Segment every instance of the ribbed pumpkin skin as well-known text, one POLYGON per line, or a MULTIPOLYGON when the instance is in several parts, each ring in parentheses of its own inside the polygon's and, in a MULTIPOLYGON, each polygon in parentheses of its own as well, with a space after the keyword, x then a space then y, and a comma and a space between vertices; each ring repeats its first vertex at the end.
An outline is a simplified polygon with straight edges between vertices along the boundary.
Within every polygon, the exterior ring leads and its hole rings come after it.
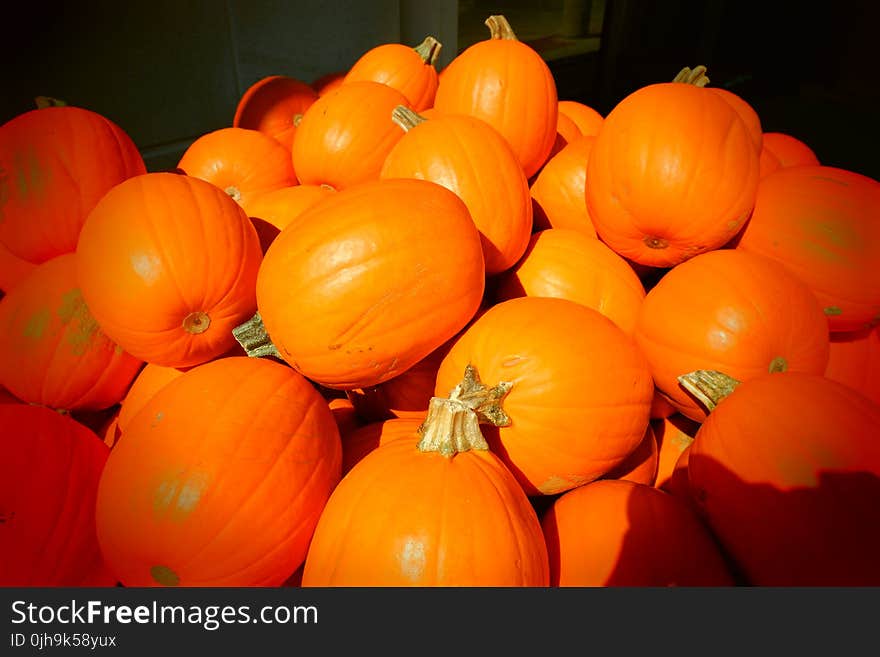
POLYGON ((510 146, 492 127, 477 118, 459 116, 443 116, 425 121, 408 130, 389 153, 380 174, 381 178, 416 178, 437 183, 453 192, 463 200, 481 236, 486 273, 490 275, 507 270, 522 256, 532 230, 532 207, 528 182, 510 146))
POLYGON ((526 297, 504 301, 490 308, 461 335, 441 364, 437 377, 436 396, 445 398, 463 378, 467 364, 475 367, 481 381, 490 387, 505 381, 513 384, 501 404, 512 422, 509 426, 481 428, 490 447, 508 465, 528 495, 559 493, 600 477, 621 463, 640 443, 647 427, 653 387, 647 363, 630 338, 620 329, 597 311, 565 299, 526 297))
POLYGON ((258 307, 267 332, 283 358, 305 376, 329 388, 346 389, 376 385, 403 372, 451 338, 471 319, 481 302, 485 279, 479 234, 463 202, 455 194, 437 184, 414 179, 379 180, 343 190, 300 215, 296 222, 281 232, 265 255, 257 280, 258 307))
POLYGON ((337 426, 325 401, 308 381, 286 366, 264 359, 230 356, 193 368, 158 391, 129 423, 123 437, 111 452, 99 486, 96 517, 99 542, 109 566, 125 586, 279 586, 302 562, 320 512, 340 476, 341 447, 337 426))
POLYGON ((391 120, 392 110, 399 105, 409 106, 409 102, 403 94, 389 86, 374 81, 359 81, 346 83, 320 97, 303 115, 292 150, 297 176, 301 184, 326 184, 338 190, 363 182, 377 179, 385 158, 403 133, 391 120))
POLYGON ((591 107, 580 102, 568 100, 558 100, 558 112, 565 115, 575 123, 583 136, 595 136, 599 131, 604 121, 604 117, 597 111, 591 107))
POLYGON ((724 249, 702 254, 670 270, 648 293, 641 307, 634 336, 637 344, 648 360, 657 388, 682 414, 700 423, 705 417, 705 411, 679 384, 676 377, 698 369, 720 370, 742 382, 783 366, 788 370, 822 374, 828 361, 829 334, 821 307, 809 288, 777 263, 767 258, 737 250, 724 249))
POLYGON ((536 51, 516 39, 489 39, 473 44, 453 59, 443 70, 433 107, 442 114, 466 114, 486 121, 506 139, 516 154, 527 178, 531 178, 547 160, 556 139, 558 103, 555 81, 547 65, 536 51))
POLYGON ((768 132, 763 134, 762 142, 764 147, 770 151, 778 160, 781 167, 786 167, 804 165, 821 165, 815 153, 807 144, 793 136, 786 133, 776 132, 768 132))
POLYGON ((0 586, 112 586, 116 581, 103 572, 103 561, 95 533, 94 512, 97 487, 109 450, 96 435, 79 423, 47 408, 23 404, 0 404, 0 443, 4 452, 0 465, 0 586))
POLYGON ((345 76, 343 83, 358 81, 372 81, 387 85, 401 92, 407 99, 411 107, 416 111, 430 108, 433 104, 438 84, 438 76, 435 66, 423 60, 415 49, 404 44, 394 43, 385 43, 372 48, 363 54, 351 67, 345 76))
POLYGON ((383 445, 394 440, 402 439, 411 441, 414 445, 418 443, 419 437, 417 432, 427 414, 427 410, 418 417, 396 418, 381 421, 368 423, 356 428, 343 438, 342 445, 343 452, 342 463, 342 473, 343 477, 368 454, 383 445))
POLYGON ((733 108, 718 95, 705 89, 682 83, 659 83, 642 87, 622 100, 607 116, 593 146, 587 167, 586 196, 587 206, 598 235, 619 254, 640 264, 657 267, 670 267, 698 254, 722 246, 734 236, 746 220, 754 204, 759 172, 758 156, 746 127, 733 108))
POLYGON ((830 331, 853 331, 865 328, 880 319, 880 220, 880 182, 863 175, 834 167, 802 165, 782 168, 764 178, 759 186, 754 212, 736 242, 739 249, 773 258, 810 286, 825 310, 830 331))
POLYGON ((130 137, 112 121, 90 110, 69 106, 33 110, 17 116, 0 127, 0 170, 7 172, 0 180, 0 242, 15 256, 29 262, 38 263, 75 250, 79 233, 88 213, 105 193, 118 183, 146 171, 142 157, 130 137))
POLYGON ((723 546, 743 572, 749 583, 758 586, 877 586, 880 582, 880 443, 876 438, 880 419, 880 406, 848 388, 821 376, 789 372, 763 376, 740 384, 729 396, 721 401, 701 426, 690 449, 688 472, 692 496, 723 546))
POLYGON ((735 111, 745 125, 756 151, 760 154, 763 143, 763 133, 760 118, 755 110, 747 101, 737 94, 726 89, 718 87, 706 87, 712 92, 724 99, 735 111))
POLYGON ((271 137, 257 130, 235 127, 226 127, 200 136, 186 149, 178 163, 178 168, 190 176, 210 182, 228 194, 247 211, 252 199, 261 194, 294 185, 298 182, 289 150, 271 137))
POLYGON ((109 407, 120 401, 140 368, 142 361, 125 352, 106 336, 86 306, 76 280, 76 255, 70 252, 40 264, 0 302, 0 383, 22 400, 60 410, 97 410, 109 407))
POLYGON ((831 334, 830 350, 828 364, 825 371, 825 376, 848 386, 880 404, 880 343, 880 328, 875 327, 852 333, 836 332, 831 334))
POLYGON ((233 127, 257 130, 279 142, 290 154, 297 128, 295 124, 297 115, 301 115, 318 99, 318 93, 309 85, 297 79, 281 75, 273 75, 262 78, 251 85, 240 98, 232 122, 233 127))
POLYGON ((579 231, 553 228, 533 233, 526 252, 518 264, 499 279, 496 299, 503 300, 524 296, 551 297, 568 299, 599 311, 629 335, 633 334, 641 305, 645 297, 644 287, 632 267, 602 242, 579 231))
POLYGON ((117 420, 118 427, 120 432, 124 431, 130 422, 150 399, 160 390, 172 381, 185 374, 186 368, 178 368, 168 367, 147 363, 134 380, 128 390, 120 405, 119 414, 117 420))
POLYGON ((186 367, 204 362, 223 354, 236 344, 230 330, 250 317, 256 309, 255 282, 262 255, 256 231, 241 207, 214 185, 192 177, 168 173, 148 173, 122 183, 108 193, 88 216, 77 247, 77 275, 85 302, 104 331, 122 348, 145 361, 172 367, 186 367), (205 313, 211 322, 205 331, 193 333, 183 323, 195 313, 205 313))
POLYGON ((716 544, 704 525, 682 502, 653 487, 629 481, 609 480, 593 482, 565 493, 555 501, 542 518, 542 527, 548 547, 552 586, 596 587, 601 586, 732 586, 733 578, 716 544))
POLYGON ((589 236, 596 237, 596 231, 589 214, 586 204, 586 173, 589 156, 595 138, 590 136, 580 138, 570 142, 546 163, 531 185, 530 190, 534 208, 534 224, 538 229, 557 228, 568 228, 578 230, 589 236))
POLYGON ((301 586, 548 586, 549 580, 547 553, 537 516, 517 483, 497 457, 489 451, 472 450, 447 458, 437 453, 420 453, 414 442, 398 438, 368 453, 335 488, 320 518, 305 563, 301 586))

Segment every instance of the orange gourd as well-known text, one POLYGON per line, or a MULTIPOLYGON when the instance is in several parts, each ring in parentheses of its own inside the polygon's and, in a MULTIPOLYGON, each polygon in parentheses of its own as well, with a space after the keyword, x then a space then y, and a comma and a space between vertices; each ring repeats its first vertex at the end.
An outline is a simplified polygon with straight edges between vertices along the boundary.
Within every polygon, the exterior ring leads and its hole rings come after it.
POLYGON ((736 112, 745 125, 756 151, 759 155, 763 149, 763 133, 760 118, 755 110, 747 101, 737 94, 726 89, 717 87, 707 87, 710 91, 715 93, 724 99, 736 112))
POLYGON ((721 552, 707 529, 689 508, 673 497, 653 487, 629 481, 608 480, 594 482, 565 493, 555 501, 542 518, 542 527, 547 545, 551 572, 551 585, 567 587, 631 586, 646 587, 675 586, 732 586, 734 580, 721 552))
POLYGON ((611 471, 604 475, 602 479, 624 480, 650 486, 654 485, 658 469, 658 463, 659 455, 657 441, 650 423, 643 439, 624 461, 611 471))
POLYGON ((565 114, 557 113, 557 132, 553 147, 547 157, 547 161, 551 159, 561 150, 571 142, 583 136, 575 122, 565 114))
POLYGON ((0 301, 0 384, 24 401, 66 411, 104 409, 120 402, 143 362, 124 351, 107 336, 95 320, 84 301, 76 279, 76 255, 68 253, 36 265, 31 273, 0 301))
POLYGON ((570 142, 547 162, 531 184, 530 191, 533 202, 535 227, 542 230, 549 228, 568 228, 578 230, 589 236, 596 237, 596 232, 586 204, 586 174, 589 157, 595 138, 591 136, 576 139, 570 142))
POLYGON ((741 382, 718 372, 698 372, 682 377, 682 383, 709 411, 690 448, 688 474, 692 498, 724 548, 742 572, 747 583, 756 586, 877 586, 880 582, 880 447, 876 437, 880 420, 880 406, 850 388, 819 375, 794 372, 768 374, 741 382))
POLYGON ((678 376, 697 369, 721 369, 744 381, 767 372, 795 371, 821 374, 827 365, 829 346, 827 323, 816 298, 807 286, 771 259, 737 250, 725 249, 702 254, 669 270, 648 293, 641 306, 634 338, 648 360, 657 388, 682 414, 700 423, 705 417, 705 412, 679 385, 678 376))
POLYGON ((504 16, 492 15, 485 22, 490 31, 490 38, 473 44, 455 57, 442 71, 433 108, 443 114, 467 114, 486 121, 508 141, 521 164, 527 178, 531 178, 547 160, 556 139, 557 129, 558 102, 555 80, 546 63, 536 51, 518 39, 504 16))
POLYGON ((410 440, 414 446, 419 440, 418 430, 427 415, 427 409, 421 415, 403 418, 395 418, 379 421, 369 422, 358 427, 343 437, 342 446, 342 473, 343 477, 370 452, 391 441, 401 439, 410 440))
MULTIPOLYGON (((125 131, 109 119, 91 110, 70 106, 58 106, 32 110, 19 115, 0 126, 0 188, 2 211, 0 223, 0 243, 16 258, 35 264, 75 250, 79 233, 87 215, 104 194, 118 183, 147 171, 144 162, 135 144, 125 131)), ((8 290, 14 278, 9 281, 0 280, 1 289, 8 290)))
POLYGON ((598 311, 566 299, 523 296, 493 305, 458 337, 439 368, 435 394, 440 398, 453 394, 481 405, 480 418, 488 445, 509 467, 528 495, 549 495, 559 493, 601 477, 622 462, 642 440, 646 431, 653 387, 647 363, 629 336, 598 311))
POLYGON ((416 441, 399 437, 372 450, 354 465, 331 494, 315 530, 305 562, 302 587, 363 586, 548 586, 549 580, 547 553, 538 518, 526 495, 503 463, 487 446, 480 435, 475 412, 465 403, 436 398, 416 441))
POLYGON ((844 384, 860 392, 880 405, 880 328, 873 327, 854 332, 835 332, 831 334, 829 359, 824 375, 829 378, 844 384))
POLYGON ((83 227, 77 247, 77 277, 84 300, 103 331, 123 349, 141 360, 171 367, 184 367, 204 362, 223 354, 236 344, 231 329, 252 315, 256 308, 255 283, 261 257, 257 233, 241 207, 214 185, 190 176, 167 173, 149 173, 125 181, 106 194, 90 214, 83 227))
POLYGON ((129 422, 123 438, 111 451, 98 488, 96 518, 98 539, 109 567, 125 586, 278 586, 302 564, 317 519, 340 476, 341 446, 336 424, 327 404, 311 384, 290 368, 263 358, 226 357, 193 368, 160 389, 129 422))
POLYGON ((762 179, 782 166, 779 158, 770 151, 766 146, 763 145, 759 156, 759 177, 762 179))
POLYGON ((298 124, 303 114, 318 98, 318 92, 306 83, 286 75, 272 75, 261 78, 249 86, 238 102, 233 118, 232 127, 256 130, 276 140, 290 153, 295 136, 298 124))
POLYGON ((858 331, 880 320, 880 236, 880 182, 857 173, 833 167, 802 165, 794 167, 784 167, 763 178, 759 186, 754 212, 736 241, 737 249, 766 256, 779 262, 807 284, 822 304, 831 331, 858 331))
POLYGON ((790 134, 779 132, 768 132, 763 134, 763 146, 777 158, 781 167, 786 167, 804 165, 820 165, 820 161, 813 150, 804 142, 790 134))
POLYGON ((405 371, 455 335, 474 315, 482 299, 485 279, 480 237, 465 205, 455 194, 435 183, 413 179, 389 179, 370 182, 343 190, 301 214, 295 223, 282 231, 267 252, 258 274, 256 289, 260 321, 241 327, 239 341, 260 348, 267 336, 279 356, 307 377, 329 388, 350 389, 376 385, 405 371))
POLYGON ((533 233, 525 254, 515 267, 501 276, 496 292, 496 299, 503 300, 524 296, 564 298, 596 310, 610 319, 623 331, 629 335, 633 334, 641 305, 645 297, 644 287, 632 267, 602 242, 579 231, 568 229, 555 228, 533 233))
POLYGON ((400 105, 409 106, 406 97, 395 88, 373 81, 358 81, 344 84, 320 97, 303 115, 292 150, 298 180, 303 184, 328 185, 338 190, 363 182, 377 179, 386 156, 403 134, 391 121, 392 110, 400 105))
POLYGON ((400 91, 407 99, 409 106, 416 111, 427 109, 433 105, 438 83, 438 75, 435 66, 443 45, 433 37, 428 35, 418 46, 413 48, 397 43, 385 43, 372 48, 359 57, 345 75, 343 83, 358 81, 372 81, 385 84, 400 91))
POLYGON ((586 202, 597 233, 614 251, 634 262, 655 267, 672 267, 700 253, 716 249, 728 242, 745 223, 754 205, 759 173, 758 154, 746 125, 728 102, 708 89, 685 82, 667 82, 644 86, 622 99, 606 117, 594 143, 587 167, 586 202))
POLYGON ((303 185, 299 184, 270 191, 256 196, 249 202, 247 210, 251 220, 257 230, 260 239, 261 249, 264 254, 279 232, 304 211, 335 192, 331 187, 317 185, 303 185))
POLYGON ((581 102, 570 100, 558 100, 558 112, 564 115, 573 121, 578 128, 582 136, 595 136, 599 131, 604 121, 604 119, 600 113, 591 107, 581 102))
POLYGON ((273 138, 257 130, 235 127, 228 127, 213 131, 199 137, 183 153, 178 163, 178 169, 188 175, 210 182, 230 196, 248 212, 251 200, 258 195, 297 184, 297 179, 289 149, 279 143, 273 138))
POLYGON ((331 72, 320 76, 311 82, 310 86, 321 96, 325 95, 339 87, 342 83, 347 73, 347 70, 331 72))
POLYGON ((483 121, 469 116, 449 115, 427 120, 404 107, 397 107, 393 115, 394 121, 406 132, 386 157, 380 178, 415 178, 432 181, 445 187, 462 199, 480 233, 486 273, 492 275, 509 269, 522 256, 532 230, 532 209, 528 182, 510 146, 495 130, 483 121), (482 165, 491 161, 490 168, 482 165))
POLYGON ((664 488, 672 476, 682 454, 692 443, 698 429, 700 425, 680 414, 676 413, 667 417, 654 419, 651 422, 658 445, 658 463, 654 486, 658 488, 664 488))

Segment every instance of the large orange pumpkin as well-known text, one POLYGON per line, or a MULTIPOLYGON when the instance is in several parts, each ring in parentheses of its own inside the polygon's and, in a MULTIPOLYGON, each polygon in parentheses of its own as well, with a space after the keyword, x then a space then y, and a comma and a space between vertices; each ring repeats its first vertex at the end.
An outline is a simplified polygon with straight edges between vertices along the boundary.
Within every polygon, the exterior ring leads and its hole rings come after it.
POLYGON ((585 587, 616 586, 658 587, 663 586, 729 586, 734 584, 734 579, 718 546, 705 526, 689 508, 671 495, 647 485, 629 481, 604 480, 590 483, 565 493, 554 501, 542 518, 542 527, 547 545, 551 572, 551 585, 585 587))
POLYGON ((438 75, 435 66, 443 45, 432 36, 428 36, 417 46, 413 48, 399 43, 386 43, 373 47, 358 58, 345 75, 343 83, 358 81, 372 81, 385 84, 401 92, 415 111, 420 111, 432 107, 438 84, 438 75))
POLYGON ((149 173, 125 181, 106 194, 90 214, 82 230, 77 248, 77 278, 86 304, 105 333, 131 355, 146 361, 173 367, 184 367, 204 362, 223 354, 236 344, 231 329, 252 315, 256 308, 255 283, 261 256, 257 233, 241 207, 214 185, 190 176, 167 173, 149 173))
POLYGON ((743 381, 767 372, 796 371, 821 374, 826 367, 829 349, 829 334, 821 307, 810 289, 778 263, 768 258, 738 250, 724 249, 699 255, 667 272, 649 292, 641 306, 634 338, 649 362, 657 388, 681 413, 698 422, 705 418, 705 412, 679 384, 678 376, 697 369, 720 369, 743 381))
POLYGON ((271 191, 292 186, 298 183, 291 158, 290 150, 271 137, 257 130, 235 127, 227 127, 210 132, 199 137, 183 153, 178 163, 178 169, 191 176, 210 182, 228 194, 247 211, 252 198, 271 191))
POLYGON ((821 302, 831 331, 857 331, 880 320, 880 217, 880 182, 857 173, 833 167, 803 165, 782 168, 761 179, 753 214, 736 241, 738 249, 774 258, 808 285, 821 302))
POLYGON ((111 451, 98 488, 96 515, 98 539, 108 564, 125 586, 278 586, 302 564, 317 519, 340 476, 341 448, 338 428, 326 402, 309 382, 290 368, 266 359, 228 356, 193 368, 161 388, 129 422, 123 438, 111 451))
POLYGON ((118 183, 146 171, 144 162, 132 139, 113 121, 93 111, 71 106, 61 106, 31 110, 12 119, 0 127, 0 218, 0 242, 16 257, 31 263, 38 263, 75 250, 79 233, 87 215, 103 195, 118 183))
POLYGON ((238 102, 233 118, 232 127, 256 130, 276 140, 290 153, 298 124, 303 114, 318 98, 318 92, 305 82, 283 75, 272 75, 261 78, 249 86, 238 102))
POLYGON ((596 232, 588 211, 585 197, 587 164, 594 140, 593 135, 573 140, 548 160, 531 185, 530 192, 533 201, 535 226, 540 229, 553 228, 569 228, 577 230, 595 238, 596 232))
POLYGON ((72 419, 44 407, 22 404, 0 404, 0 441, 3 457, 0 461, 0 586, 112 586, 116 581, 104 569, 94 525, 96 490, 109 450, 93 432, 72 419))
POLYGON ((671 267, 696 255, 725 245, 742 227, 754 205, 759 173, 758 155, 746 126, 728 102, 708 89, 679 81, 643 86, 620 101, 606 117, 594 143, 587 166, 586 193, 587 206, 598 235, 619 254, 640 264, 657 267, 671 267))
POLYGON ((538 518, 525 494, 507 468, 482 440, 474 411, 465 403, 435 398, 417 440, 397 439, 375 448, 356 463, 332 493, 316 527, 303 569, 302 586, 548 586, 549 580, 547 553, 538 518))
POLYGON ((527 179, 508 143, 488 123, 469 116, 441 116, 428 121, 404 107, 395 108, 394 121, 406 131, 385 159, 380 178, 416 178, 437 183, 456 193, 464 202, 481 236, 486 273, 490 275, 507 270, 522 256, 532 230, 532 207, 527 179))
POLYGON ((822 376, 791 372, 764 375, 741 383, 718 373, 697 373, 684 377, 683 384, 711 409, 691 445, 687 468, 692 497, 717 537, 751 585, 760 586, 880 586, 880 442, 876 439, 880 420, 880 406, 847 387, 822 376))
POLYGON ((435 393, 439 398, 455 394, 483 404, 480 414, 487 442, 512 471, 528 495, 556 494, 596 479, 620 464, 642 442, 647 426, 653 390, 648 364, 629 336, 596 310, 563 298, 521 297, 496 304, 479 317, 455 342, 439 368, 435 393))
POLYGON ((340 190, 351 185, 377 179, 386 156, 403 134, 391 120, 392 112, 399 105, 409 106, 409 102, 401 92, 387 85, 373 81, 357 81, 343 84, 322 96, 305 112, 299 126, 292 150, 298 180, 303 184, 324 184, 340 190))
POLYGON ((632 335, 645 294, 644 286, 631 266, 602 242, 579 231, 570 229, 552 228, 533 234, 524 255, 515 267, 501 276, 496 292, 497 300, 505 300, 522 296, 552 297, 568 299, 594 309, 609 318, 628 335, 632 335))
MULTIPOLYGON (((283 230, 267 251, 257 277, 257 297, 260 319, 279 356, 309 378, 329 388, 348 389, 376 385, 405 371, 455 335, 472 317, 481 303, 485 280, 480 237, 464 203, 453 193, 438 184, 415 179, 389 179, 365 183, 340 191, 300 215, 296 222, 283 230)), ((238 332, 248 344, 247 326, 238 332)))
POLYGON ((497 15, 488 17, 486 24, 490 31, 490 38, 473 44, 454 58, 443 70, 437 90, 434 107, 438 112, 446 114, 467 114, 484 120, 499 132, 512 147, 527 177, 531 178, 547 160, 556 139, 557 131, 558 100, 555 80, 546 63, 536 51, 518 39, 504 16, 497 15))
POLYGON ((121 400, 143 362, 125 352, 103 332, 86 305, 76 280, 76 255, 70 252, 37 265, 27 277, 0 301, 0 384, 24 401, 66 411, 85 409, 96 410, 112 406, 121 400))

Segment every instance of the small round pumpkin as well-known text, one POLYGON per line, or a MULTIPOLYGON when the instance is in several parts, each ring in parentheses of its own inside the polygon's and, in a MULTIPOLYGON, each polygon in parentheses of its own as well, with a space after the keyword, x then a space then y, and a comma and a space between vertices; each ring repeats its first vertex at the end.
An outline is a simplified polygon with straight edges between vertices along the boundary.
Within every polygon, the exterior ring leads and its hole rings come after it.
POLYGON ((667 417, 654 419, 651 422, 658 445, 658 463, 654 486, 663 489, 672 477, 682 453, 692 444, 697 431, 700 425, 680 414, 676 413, 667 417))
POLYGON ((104 333, 87 306, 77 283, 75 254, 68 253, 41 263, 0 302, 0 384, 26 402, 66 411, 104 409, 119 403, 143 364, 141 360, 125 352, 104 333))
POLYGON ((264 254, 281 230, 307 209, 334 193, 332 188, 319 185, 302 185, 298 184, 266 192, 255 197, 248 204, 247 212, 260 238, 261 249, 264 254))
POLYGON ((595 136, 599 131, 604 121, 604 119, 600 113, 591 107, 581 102, 570 100, 558 100, 558 112, 566 116, 573 121, 578 128, 582 136, 595 136))
POLYGON ((232 127, 256 130, 276 140, 290 153, 298 124, 303 114, 318 98, 318 92, 306 83, 286 75, 270 75, 262 78, 251 84, 239 100, 233 118, 232 127))
POLYGON ((542 528, 548 548, 552 586, 575 587, 620 586, 654 587, 665 586, 732 586, 734 580, 721 552, 707 529, 694 513, 677 499, 653 487, 629 481, 602 480, 568 491, 554 501, 542 518, 542 528))
POLYGON ((371 422, 359 426, 343 437, 342 446, 342 473, 343 477, 370 452, 391 441, 400 439, 409 440, 414 444, 418 442, 419 436, 418 431, 427 415, 427 409, 419 416, 400 418, 393 418, 381 421, 371 422))
POLYGON ((643 439, 624 461, 611 471, 603 475, 602 479, 624 480, 650 486, 654 485, 658 468, 659 454, 657 441, 650 423, 643 439))
POLYGON ((813 150, 803 141, 790 134, 781 132, 768 132, 763 134, 762 142, 764 147, 774 155, 779 162, 781 167, 787 167, 803 165, 820 165, 820 161, 813 150))
POLYGON ((586 174, 589 157, 595 138, 589 135, 571 141, 545 164, 531 185, 530 192, 533 202, 535 227, 542 230, 549 228, 569 228, 577 230, 596 238, 596 232, 586 204, 586 174))
POLYGON ((226 357, 195 367, 161 388, 128 423, 123 437, 110 453, 97 490, 96 517, 98 540, 110 568, 125 586, 280 586, 302 563, 318 517, 340 476, 341 446, 337 425, 324 399, 309 382, 290 368, 267 359, 226 357))
POLYGON ((222 355, 236 344, 231 329, 252 315, 256 309, 255 284, 261 256, 256 230, 241 207, 216 186, 191 176, 157 172, 134 177, 116 186, 99 201, 84 224, 77 247, 77 278, 86 304, 103 331, 126 352, 145 361, 171 367, 187 367, 222 355))

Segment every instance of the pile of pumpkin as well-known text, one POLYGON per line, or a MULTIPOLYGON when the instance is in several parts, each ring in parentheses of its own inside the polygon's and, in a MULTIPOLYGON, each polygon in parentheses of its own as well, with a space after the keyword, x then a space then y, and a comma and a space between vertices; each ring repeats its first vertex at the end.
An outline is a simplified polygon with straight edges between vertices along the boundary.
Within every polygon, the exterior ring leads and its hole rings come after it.
POLYGON ((499 15, 486 20, 491 36, 463 51, 438 75, 435 64, 440 45, 432 36, 417 47, 387 43, 368 51, 347 71, 312 85, 280 74, 258 81, 242 96, 231 126, 202 135, 184 152, 176 171, 147 172, 138 150, 120 126, 88 109, 53 105, 25 113, 0 126, 0 380, 5 398, 0 406, 0 583, 7 585, 328 586, 879 585, 880 572, 880 183, 857 172, 822 165, 808 145, 791 135, 767 132, 745 99, 710 84, 703 66, 636 90, 603 117, 584 103, 559 99, 549 67, 499 15))

